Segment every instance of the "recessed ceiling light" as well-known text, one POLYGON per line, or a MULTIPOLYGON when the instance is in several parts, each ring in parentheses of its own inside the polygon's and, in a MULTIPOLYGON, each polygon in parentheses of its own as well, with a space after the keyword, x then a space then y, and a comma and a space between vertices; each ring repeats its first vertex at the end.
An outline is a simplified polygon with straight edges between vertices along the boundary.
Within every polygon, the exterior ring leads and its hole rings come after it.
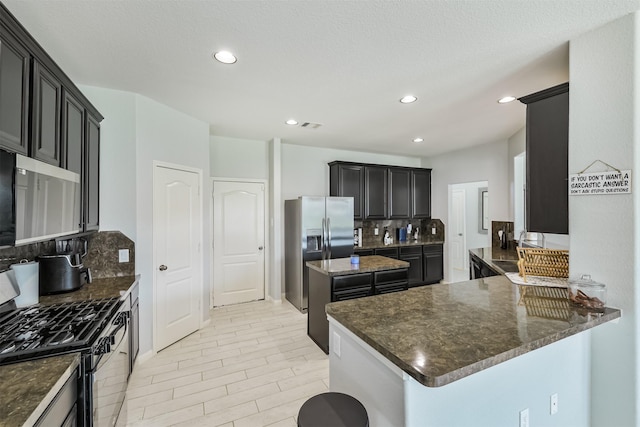
POLYGON ((417 143, 421 143, 425 140, 424 139, 419 137, 412 140, 414 141, 412 142, 417 143))
POLYGON ((294 119, 288 119, 285 123, 288 125, 297 125, 298 123, 299 122, 294 119))
POLYGON ((506 96, 496 101, 499 103, 503 104, 511 102, 515 100, 516 98, 512 96, 506 96))
POLYGON ((416 101, 417 99, 418 98, 412 95, 407 95, 403 97, 400 100, 401 103, 412 103, 416 101))
POLYGON ((213 54, 213 57, 220 62, 226 64, 232 64, 236 62, 237 60, 236 56, 231 53, 232 52, 226 51, 220 51, 213 54))

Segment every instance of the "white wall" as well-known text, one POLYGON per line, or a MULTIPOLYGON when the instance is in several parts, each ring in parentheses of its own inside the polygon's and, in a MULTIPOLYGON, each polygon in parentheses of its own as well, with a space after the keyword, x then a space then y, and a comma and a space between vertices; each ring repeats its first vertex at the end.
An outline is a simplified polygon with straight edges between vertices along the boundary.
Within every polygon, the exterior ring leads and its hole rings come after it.
MULTIPOLYGON (((591 273, 594 280, 608 284, 608 305, 622 309, 623 315, 618 324, 607 324, 593 330, 592 336, 591 395, 591 426, 640 426, 638 368, 640 363, 638 345, 639 331, 637 311, 639 297, 640 273, 638 266, 640 234, 640 194, 637 177, 640 170, 639 98, 640 74, 637 63, 640 56, 640 17, 636 12, 581 36, 570 42, 570 92, 569 173, 577 173, 598 158, 620 169, 632 169, 634 174, 633 194, 574 196, 569 198, 570 256, 570 276, 591 273)), ((600 164, 594 171, 605 170, 600 164)))
POLYGON ((269 179, 269 143, 265 141, 232 138, 212 135, 210 138, 210 176, 215 177, 231 178, 254 179, 269 179))
POLYGON ((514 163, 514 158, 520 154, 526 152, 526 128, 524 127, 508 139, 508 168, 509 190, 509 218, 514 221, 515 217, 515 210, 514 206, 515 188, 514 163))
POLYGON ((445 281, 449 281, 449 268, 448 243, 449 227, 446 221, 449 217, 448 206, 448 195, 449 185, 481 181, 487 181, 489 192, 489 221, 507 221, 512 219, 509 215, 509 204, 508 147, 507 140, 493 143, 422 159, 422 167, 432 168, 432 217, 442 219, 445 224, 444 267, 445 275, 445 281))
POLYGON ((329 170, 328 163, 336 160, 399 166, 420 167, 420 159, 411 157, 387 155, 380 154, 302 146, 282 143, 282 194, 283 200, 294 199, 302 195, 310 195, 325 196, 329 195, 329 170))
POLYGON ((140 284, 140 350, 142 354, 152 349, 153 295, 153 277, 155 270, 153 265, 152 216, 153 161, 157 160, 201 169, 203 173, 203 217, 204 221, 203 238, 203 302, 202 319, 208 319, 210 242, 209 235, 209 204, 206 195, 210 194, 209 171, 209 125, 140 95, 94 87, 82 87, 83 92, 105 117, 101 125, 101 203, 100 207, 101 229, 120 230, 135 241, 136 247, 136 273, 141 275, 140 284))
POLYGON ((100 168, 100 230, 117 230, 136 242, 136 133, 135 110, 136 97, 133 93, 85 86, 79 86, 82 91, 105 117, 101 125, 100 168))

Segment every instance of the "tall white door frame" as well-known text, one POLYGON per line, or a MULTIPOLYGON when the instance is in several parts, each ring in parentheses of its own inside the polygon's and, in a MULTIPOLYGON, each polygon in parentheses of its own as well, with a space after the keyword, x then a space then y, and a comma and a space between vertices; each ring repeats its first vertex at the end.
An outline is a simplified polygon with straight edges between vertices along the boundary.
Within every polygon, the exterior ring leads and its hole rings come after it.
POLYGON ((211 310, 214 306, 214 264, 213 259, 215 247, 213 247, 214 239, 213 214, 214 210, 214 200, 213 193, 214 183, 218 181, 254 183, 264 184, 264 216, 265 220, 264 239, 265 239, 264 250, 265 263, 264 272, 265 299, 270 299, 268 291, 270 288, 270 273, 271 267, 268 261, 271 259, 270 254, 270 249, 271 236, 270 232, 271 228, 269 225, 273 221, 269 216, 269 189, 268 180, 259 179, 226 178, 222 177, 211 177, 210 184, 211 193, 209 198, 211 215, 210 222, 211 223, 210 230, 211 254, 209 292, 210 296, 209 307, 211 310))
MULTIPOLYGON (((197 329, 201 328, 203 324, 202 307, 203 303, 202 299, 203 283, 203 272, 204 261, 202 247, 203 237, 202 232, 204 223, 203 204, 203 173, 201 169, 192 167, 153 160, 153 181, 154 197, 155 199, 156 179, 156 171, 160 168, 172 169, 185 172, 196 174, 198 182, 198 199, 199 209, 197 213, 197 227, 199 231, 197 233, 198 239, 197 243, 198 247, 197 271, 196 290, 198 301, 198 310, 197 314, 198 324, 197 329)), ((158 310, 158 294, 156 274, 160 261, 155 240, 153 243, 153 264, 154 274, 152 275, 153 285, 152 290, 153 294, 152 298, 153 304, 152 310, 153 320, 153 348, 156 353, 164 347, 160 347, 159 339, 158 310)), ((155 200, 154 202, 154 211, 155 209, 155 200)))

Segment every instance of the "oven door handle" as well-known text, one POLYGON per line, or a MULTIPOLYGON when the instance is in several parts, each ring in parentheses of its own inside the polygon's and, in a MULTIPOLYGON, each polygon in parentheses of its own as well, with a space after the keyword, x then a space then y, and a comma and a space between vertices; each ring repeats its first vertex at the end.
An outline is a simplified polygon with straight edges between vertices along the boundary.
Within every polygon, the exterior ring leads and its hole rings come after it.
POLYGON ((128 312, 123 312, 113 321, 118 324, 117 328, 111 332, 108 336, 104 337, 99 344, 95 354, 99 355, 95 365, 98 367, 107 362, 117 350, 118 351, 123 341, 127 338, 128 328, 128 312), (120 339, 117 339, 119 332, 122 332, 120 339), (106 360, 103 360, 105 356, 107 356, 106 360))

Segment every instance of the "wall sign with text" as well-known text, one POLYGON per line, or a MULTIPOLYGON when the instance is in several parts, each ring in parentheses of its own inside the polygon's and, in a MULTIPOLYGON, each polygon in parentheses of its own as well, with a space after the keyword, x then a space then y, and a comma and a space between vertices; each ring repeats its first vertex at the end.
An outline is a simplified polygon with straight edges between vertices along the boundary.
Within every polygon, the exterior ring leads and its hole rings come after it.
POLYGON ((614 171, 573 174, 569 175, 569 195, 602 195, 625 194, 631 193, 631 170, 623 170, 621 171, 614 171))

